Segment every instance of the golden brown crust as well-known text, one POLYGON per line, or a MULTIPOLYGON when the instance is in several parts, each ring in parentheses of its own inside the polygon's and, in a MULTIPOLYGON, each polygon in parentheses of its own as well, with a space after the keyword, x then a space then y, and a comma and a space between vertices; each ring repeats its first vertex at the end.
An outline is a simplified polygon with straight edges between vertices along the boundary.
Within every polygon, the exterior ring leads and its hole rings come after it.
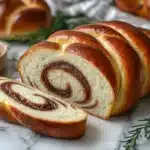
POLYGON ((117 7, 124 11, 140 16, 145 18, 150 19, 150 1, 148 0, 116 0, 116 3, 117 7))
MULTIPOLYGON (((123 65, 122 70, 122 72, 124 68, 125 74, 126 76, 124 80, 125 80, 126 88, 123 96, 125 100, 124 101, 122 105, 119 109, 114 111, 113 115, 121 114, 126 112, 128 111, 136 105, 134 104, 137 104, 139 100, 142 85, 140 84, 140 80, 141 76, 140 75, 141 67, 140 60, 137 55, 129 45, 128 45, 123 41, 119 39, 116 40, 116 39, 109 37, 109 42, 111 42, 114 47, 116 51, 120 57, 122 65, 123 65), (118 44, 119 42, 119 46, 118 44)), ((122 88, 121 86, 120 88, 122 88)))
MULTIPOLYGON (((122 36, 112 29, 108 27, 99 24, 97 25, 83 25, 76 28, 76 30, 85 32, 90 34, 94 36, 95 33, 96 35, 96 37, 103 38, 102 42, 100 39, 102 46, 104 42, 107 42, 108 47, 105 47, 106 51, 110 46, 111 47, 111 51, 114 51, 117 55, 119 59, 119 61, 122 65, 122 71, 124 71, 125 75, 124 77, 123 77, 126 83, 126 88, 124 92, 124 101, 118 110, 114 110, 115 113, 112 114, 118 114, 123 113, 127 111, 133 107, 139 100, 139 94, 141 90, 141 85, 139 84, 140 78, 140 74, 141 68, 140 59, 135 51, 130 46, 122 36)), ((112 54, 112 61, 116 61, 113 53, 112 54)), ((123 88, 121 84, 121 87, 118 88, 122 89, 123 88)), ((118 101, 120 99, 119 97, 118 101)))
POLYGON ((62 31, 58 31, 54 33, 48 37, 47 41, 58 42, 60 44, 64 42, 67 43, 65 42, 69 42, 70 45, 72 39, 73 44, 75 42, 77 43, 81 43, 86 44, 92 47, 99 49, 101 48, 102 49, 103 47, 101 45, 96 39, 89 35, 85 33, 71 30, 60 30, 62 31))
POLYGON ((26 32, 33 32, 41 28, 45 27, 49 27, 51 23, 51 15, 50 10, 47 5, 43 0, 39 1, 40 0, 4 0, 0 2, 0 8, 2 11, 0 15, 0 37, 4 37, 23 34, 26 32))
MULTIPOLYGON (((113 90, 113 102, 116 98, 115 97, 115 93, 117 93, 117 89, 116 76, 115 76, 113 68, 110 62, 107 58, 101 51, 96 49, 92 47, 91 46, 90 44, 96 45, 98 43, 97 40, 93 40, 93 37, 89 36, 86 35, 88 34, 83 34, 79 32, 70 32, 72 33, 70 34, 75 33, 74 37, 81 40, 76 40, 79 42, 74 44, 69 44, 68 47, 67 46, 65 50, 67 53, 71 53, 75 55, 78 55, 86 59, 90 62, 96 67, 100 70, 100 72, 104 74, 104 75, 108 81, 113 90), (84 40, 84 43, 87 39, 89 43, 90 42, 89 46, 85 44, 81 44, 84 40), (89 38, 85 38, 83 35, 85 35, 89 38), (81 35, 83 36, 79 36, 79 35, 81 35), (82 41, 81 39, 82 37, 82 41)), ((57 48, 59 47, 55 46, 55 49, 52 48, 52 44, 55 44, 51 42, 42 42, 37 45, 34 46, 28 51, 26 53, 20 60, 18 64, 18 72, 19 70, 21 77, 22 75, 22 73, 20 67, 20 63, 22 59, 28 55, 32 55, 32 51, 33 52, 37 50, 37 48, 41 50, 49 50, 53 51, 58 50, 57 48)), ((110 116, 112 106, 110 106, 109 113, 107 113, 107 116, 101 116, 101 118, 108 119, 110 116)), ((65 37, 63 36, 68 36, 67 34, 62 36, 65 37)), ((100 117, 99 115, 98 117, 100 117)), ((55 35, 56 37, 56 34, 55 35)), ((58 38, 57 39, 58 41, 58 38)), ((61 51, 60 52, 61 54, 61 51)))
POLYGON ((148 93, 150 89, 150 77, 149 79, 150 73, 150 65, 149 67, 150 61, 150 53, 149 48, 150 50, 150 45, 149 38, 137 28, 127 23, 119 21, 111 21, 107 22, 100 22, 99 24, 109 27, 113 29, 122 35, 127 41, 130 45, 136 51, 140 58, 142 66, 142 73, 145 77, 144 87, 142 91, 141 97, 147 94, 149 94, 148 93), (128 36, 128 40, 127 38, 128 36))
POLYGON ((7 108, 8 110, 9 108, 9 113, 16 117, 18 121, 17 123, 21 124, 22 125, 32 129, 34 131, 38 133, 53 137, 67 139, 72 139, 81 137, 84 134, 86 126, 86 119, 82 121, 78 122, 66 123, 60 123, 47 121, 43 120, 45 121, 39 119, 25 114, 21 112, 15 108, 11 106, 8 103, 7 108))
POLYGON ((140 29, 149 39, 150 37, 150 30, 142 28, 137 28, 140 29))
POLYGON ((9 112, 6 108, 4 103, 0 103, 0 118, 15 124, 18 124, 18 122, 15 117, 10 114, 12 113, 9 113, 9 112))
POLYGON ((85 44, 98 50, 100 50, 107 56, 105 57, 109 57, 110 54, 109 54, 101 44, 102 43, 99 43, 97 39, 94 37, 88 34, 81 32, 73 30, 60 30, 62 31, 58 31, 54 33, 48 37, 47 41, 54 42, 55 42, 61 45, 62 44, 64 43, 70 45, 72 43, 78 43, 85 44))
POLYGON ((59 42, 59 39, 65 39, 67 40, 63 42, 66 42, 72 39, 73 43, 75 43, 76 44, 71 44, 71 41, 65 51, 70 52, 83 57, 84 59, 84 57, 92 63, 93 63, 93 65, 97 67, 101 70, 101 68, 103 73, 105 72, 107 76, 106 75, 106 79, 108 77, 110 80, 115 90, 116 90, 116 81, 112 66, 111 65, 109 61, 106 56, 105 55, 108 55, 109 55, 100 43, 93 37, 85 33, 71 30, 63 30, 65 31, 60 31, 56 32, 53 34, 48 38, 48 41, 52 41, 59 42), (108 74, 108 71, 109 69, 111 70, 108 74), (105 52, 103 53, 101 52, 105 52), (108 69, 106 68, 110 68, 108 69), (96 65, 97 64, 99 65, 96 65))
POLYGON ((91 63, 100 70, 110 83, 112 87, 114 90, 114 99, 115 97, 115 93, 117 92, 117 88, 116 77, 112 66, 110 61, 107 58, 102 52, 103 51, 99 51, 93 48, 83 44, 82 45, 77 43, 69 45, 66 49, 66 52, 81 56, 82 57, 89 61, 91 63))
MULTIPOLYGON (((86 126, 87 117, 86 114, 84 118, 80 120, 74 121, 68 122, 70 121, 59 122, 59 120, 55 122, 56 121, 50 121, 50 119, 46 120, 41 118, 37 118, 31 115, 31 116, 24 113, 19 110, 14 106, 10 105, 12 104, 10 103, 4 99, 2 99, 2 101, 0 104, 0 118, 12 123, 22 125, 29 128, 38 133, 53 137, 67 139, 72 139, 81 137, 84 134, 86 126)), ((75 107, 72 108, 76 109, 75 107)), ((20 83, 18 82, 17 82, 15 83, 20 83)), ((33 90, 32 87, 31 89, 33 90)), ((7 80, 6 81, 7 83, 7 80)))
POLYGON ((17 64, 17 69, 19 72, 22 80, 23 80, 20 69, 21 66, 19 65, 22 63, 20 63, 24 58, 28 56, 33 52, 37 50, 39 48, 44 48, 48 50, 59 50, 60 47, 59 44, 58 44, 54 42, 43 41, 34 45, 29 49, 27 49, 29 50, 25 52, 20 58, 17 64))
POLYGON ((37 48, 44 48, 48 50, 59 50, 60 46, 60 45, 54 42, 53 42, 44 41, 40 42, 34 45, 29 49, 27 49, 29 50, 25 52, 20 58, 18 62, 18 65, 20 61, 25 57, 29 55, 33 52, 37 50, 37 48))
MULTIPOLYGON (((114 72, 113 68, 110 62, 107 58, 102 52, 101 50, 98 50, 92 47, 87 45, 88 44, 75 43, 73 44, 71 44, 64 50, 68 53, 72 53, 72 54, 80 56, 84 58, 93 64, 96 68, 100 70, 101 74, 102 72, 104 76, 105 76, 113 90, 114 94, 113 92, 114 99, 112 100, 115 101, 115 93, 117 93, 117 85, 116 76, 114 72)), ((23 58, 29 56, 27 55, 32 55, 32 51, 33 52, 38 50, 36 49, 46 50, 50 51, 49 50, 53 51, 59 50, 60 46, 56 43, 45 41, 44 41, 35 45, 28 50, 21 58, 18 63, 18 70, 23 81, 22 74, 20 67, 21 67, 20 65, 23 58)), ((102 118, 107 119, 110 117, 111 109, 112 111, 112 106, 110 106, 110 113, 107 114, 107 116, 96 116, 102 118)), ((85 40, 87 40, 86 37, 85 40)), ((81 41, 83 41, 82 39, 81 41)))
MULTIPOLYGON (((150 88, 150 65, 149 67, 150 61, 150 41, 148 31, 141 32, 141 30, 127 23, 122 22, 118 21, 112 21, 108 22, 101 22, 97 24, 93 25, 87 25, 81 26, 73 30, 65 30, 57 32, 49 36, 48 40, 40 43, 34 46, 21 57, 18 64, 18 71, 20 71, 20 76, 22 73, 20 67, 21 62, 24 57, 29 56, 35 51, 44 49, 54 51, 58 50, 61 54, 63 48, 63 52, 65 55, 65 52, 80 56, 86 59, 90 62, 101 71, 108 80, 112 87, 115 93, 114 92, 115 98, 119 91, 119 89, 124 87, 118 87, 118 81, 117 75, 115 71, 114 66, 118 69, 118 66, 112 65, 116 63, 116 59, 120 60, 122 67, 119 71, 121 76, 122 75, 120 70, 124 71, 124 76, 123 77, 124 81, 123 83, 125 88, 124 90, 122 103, 118 109, 114 111, 111 115, 119 115, 128 111, 137 104, 139 100, 141 95, 144 96, 149 92, 150 88), (112 59, 112 55, 109 50, 107 50, 108 46, 112 48, 112 52, 118 55, 112 59), (100 41, 98 39, 98 35, 99 33, 102 39, 103 37, 103 41, 100 41), (109 43, 106 47, 103 42, 109 43)), ((107 116, 97 116, 108 120, 110 114, 107 116)), ((110 111, 112 108, 110 105, 110 111)), ((118 65, 119 61, 117 60, 118 65)))

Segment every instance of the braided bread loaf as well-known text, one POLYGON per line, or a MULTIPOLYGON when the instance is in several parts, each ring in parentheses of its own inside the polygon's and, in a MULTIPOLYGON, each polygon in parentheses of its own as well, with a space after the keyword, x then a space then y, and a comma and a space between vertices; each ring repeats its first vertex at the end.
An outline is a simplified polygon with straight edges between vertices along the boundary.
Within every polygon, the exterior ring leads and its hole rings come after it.
POLYGON ((51 17, 50 11, 47 5, 44 1, 45 0, 1 0, 0 3, 0 10, 1 8, 0 17, 0 37, 4 38, 5 37, 10 37, 10 36, 23 34, 26 32, 32 32, 37 30, 42 27, 50 27, 51 17))
POLYGON ((6 78, 0 77, 0 116, 5 119, 13 123, 21 124, 22 125, 31 128, 32 130, 49 136, 61 138, 67 138, 67 139, 80 137, 84 133, 85 129, 85 125, 87 117, 87 114, 81 110, 76 108, 65 102, 55 97, 48 95, 45 93, 21 83, 17 81, 6 78))
POLYGON ((111 116, 118 115, 126 112, 136 105, 141 97, 149 93, 150 87, 150 46, 150 40, 146 34, 144 34, 143 30, 126 23, 117 21, 112 21, 110 22, 102 22, 95 24, 78 26, 75 30, 59 31, 53 34, 45 41, 39 43, 30 48, 19 60, 18 67, 23 82, 47 92, 61 97, 63 100, 81 108, 93 115, 107 119, 111 116))
POLYGON ((116 0, 116 3, 117 7, 124 11, 135 14, 142 17, 149 19, 150 19, 150 1, 148 0, 116 0))

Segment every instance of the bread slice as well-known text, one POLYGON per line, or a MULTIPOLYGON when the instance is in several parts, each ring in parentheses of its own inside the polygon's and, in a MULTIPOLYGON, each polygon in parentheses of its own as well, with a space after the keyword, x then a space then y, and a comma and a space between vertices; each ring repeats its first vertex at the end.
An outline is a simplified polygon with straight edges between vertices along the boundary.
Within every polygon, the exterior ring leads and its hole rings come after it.
POLYGON ((141 74, 143 75, 142 79, 143 81, 142 86, 141 97, 142 97, 149 93, 150 89, 150 64, 150 39, 139 29, 127 23, 119 21, 109 21, 107 22, 102 22, 98 23, 104 26, 106 26, 110 28, 111 28, 117 32, 126 39, 126 40, 131 47, 135 50, 139 57, 140 58, 141 68, 142 69, 141 74))
POLYGON ((103 53, 98 49, 102 48, 100 44, 96 39, 91 36, 84 33, 79 32, 75 31, 59 31, 49 37, 48 41, 45 41, 37 44, 32 47, 23 55, 18 64, 18 69, 22 78, 23 82, 36 87, 46 92, 54 95, 59 97, 64 100, 74 105, 83 109, 92 115, 106 119, 110 117, 112 109, 116 99, 117 88, 118 86, 116 77, 115 72, 111 63, 103 53))
POLYGON ((110 21, 108 22, 99 22, 95 24, 80 26, 72 30, 67 30, 59 31, 53 34, 45 41, 39 43, 30 48, 20 59, 18 65, 18 70, 20 73, 23 82, 51 94, 62 98, 63 100, 68 102, 85 110, 92 115, 107 119, 111 116, 123 114, 133 108, 138 103, 139 99, 149 93, 150 87, 150 50, 150 41, 147 34, 130 24, 119 21, 110 21))
POLYGON ((118 70, 117 75, 118 80, 119 84, 118 90, 118 94, 116 98, 116 102, 113 108, 112 115, 117 115, 126 112, 134 106, 139 100, 142 83, 140 86, 139 82, 141 77, 140 74, 141 68, 140 59, 135 51, 130 46, 123 37, 114 30, 106 26, 104 26, 100 24, 92 24, 90 25, 83 25, 76 28, 74 30, 86 33, 96 38, 101 44, 105 49, 102 49, 108 52, 110 54, 106 56, 108 57, 108 58, 115 67, 116 65, 116 70, 118 70))
POLYGON ((28 86, 20 82, 6 78, 0 77, 0 116, 9 121, 15 123, 20 124, 27 127, 32 129, 32 130, 42 134, 54 137, 61 138, 65 138, 69 139, 73 138, 77 138, 84 134, 85 130, 85 126, 87 118, 87 114, 83 111, 53 96, 47 94, 37 89, 28 86))

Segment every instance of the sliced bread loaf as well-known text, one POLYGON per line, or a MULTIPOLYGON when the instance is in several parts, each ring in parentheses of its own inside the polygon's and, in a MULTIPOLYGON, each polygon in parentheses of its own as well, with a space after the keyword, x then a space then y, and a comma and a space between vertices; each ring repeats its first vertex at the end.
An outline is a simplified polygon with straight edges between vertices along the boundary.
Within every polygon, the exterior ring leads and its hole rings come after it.
POLYGON ((54 137, 63 138, 67 138, 67 139, 80 137, 80 136, 84 134, 85 129, 85 125, 87 117, 87 114, 83 111, 53 96, 51 96, 45 93, 21 83, 17 81, 1 77, 0 78, 0 116, 9 121, 15 123, 31 128, 32 130, 37 132, 43 134, 54 137))

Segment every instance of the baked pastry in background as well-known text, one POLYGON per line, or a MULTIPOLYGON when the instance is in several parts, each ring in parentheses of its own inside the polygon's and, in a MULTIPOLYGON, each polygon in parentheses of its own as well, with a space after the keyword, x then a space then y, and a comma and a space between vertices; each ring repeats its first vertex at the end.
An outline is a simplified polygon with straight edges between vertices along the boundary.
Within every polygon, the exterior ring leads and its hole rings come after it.
POLYGON ((29 128, 38 133, 40 133, 49 136, 68 139, 77 138, 83 135, 85 131, 86 122, 87 118, 87 114, 83 111, 53 96, 47 94, 34 88, 28 86, 18 81, 9 79, 8 78, 0 77, 0 117, 8 121, 22 125, 29 128))
POLYGON ((150 0, 116 0, 116 3, 117 7, 124 11, 140 16, 145 18, 150 19, 150 0))
POLYGON ((148 31, 143 30, 121 21, 111 21, 107 22, 98 22, 100 23, 79 26, 72 30, 64 30, 53 33, 55 34, 50 35, 48 39, 33 46, 20 58, 18 65, 18 70, 23 82, 41 90, 59 97, 64 100, 83 109, 92 115, 107 119, 111 116, 122 114, 130 110, 138 103, 140 98, 148 94, 150 90, 150 41, 148 31))
POLYGON ((28 32, 33 32, 41 28, 43 28, 50 27, 51 21, 51 14, 50 10, 48 6, 44 0, 1 0, 0 3, 0 37, 4 38, 6 37, 10 37, 14 35, 22 35, 28 32))

